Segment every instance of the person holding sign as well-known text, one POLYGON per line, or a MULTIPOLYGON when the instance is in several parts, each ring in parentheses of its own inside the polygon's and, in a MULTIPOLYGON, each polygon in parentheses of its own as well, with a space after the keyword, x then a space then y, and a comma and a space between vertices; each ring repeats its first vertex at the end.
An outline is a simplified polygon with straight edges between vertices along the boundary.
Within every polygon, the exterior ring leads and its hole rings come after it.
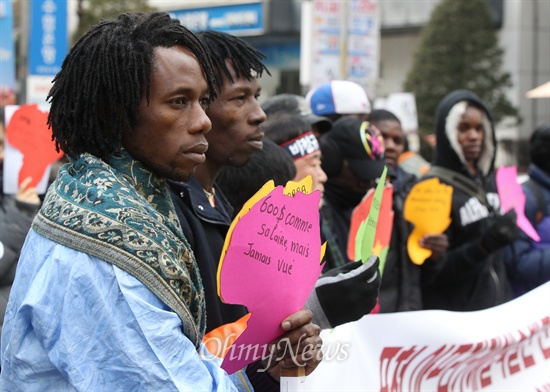
MULTIPOLYGON (((258 102, 261 90, 258 79, 267 69, 263 63, 264 55, 243 40, 226 33, 211 31, 198 32, 199 40, 209 49, 214 66, 218 95, 205 111, 212 122, 212 130, 206 137, 209 144, 205 163, 197 168, 196 177, 186 182, 169 182, 171 195, 179 221, 196 257, 205 291, 207 316, 207 333, 223 325, 234 322, 247 313, 245 306, 224 304, 217 295, 217 270, 226 235, 233 217, 233 209, 215 182, 224 166, 243 166, 254 153, 262 149, 264 132, 261 127, 266 117, 258 102)), ((306 374, 314 370, 320 360, 317 355, 320 350, 320 328, 311 322, 312 315, 309 310, 303 309, 280 321, 286 333, 280 339, 291 338, 292 344, 301 344, 293 350, 310 358, 305 364, 306 374), (303 348, 310 348, 309 352, 302 352, 303 348)), ((246 372, 256 390, 279 390, 279 369, 283 364, 289 367, 296 366, 289 357, 265 371, 260 360, 247 366, 246 372)))
POLYGON ((531 163, 528 171, 529 179, 521 185, 526 198, 524 210, 527 218, 538 234, 540 241, 536 241, 523 233, 511 248, 507 248, 505 261, 508 269, 510 281, 516 297, 550 280, 550 123, 545 123, 536 128, 530 139, 530 153, 531 163))
MULTIPOLYGON (((400 155, 404 152, 405 136, 401 127, 401 123, 397 116, 391 112, 383 109, 372 110, 369 116, 369 120, 381 133, 384 139, 385 149, 385 161, 389 168, 390 181, 393 187, 392 209, 394 214, 390 245, 382 279, 379 298, 380 306, 380 313, 419 310, 423 309, 423 304, 421 290, 421 267, 411 261, 407 251, 407 241, 412 229, 411 225, 404 219, 404 202, 412 187, 417 181, 416 176, 405 171, 398 164, 400 155)), ((443 234, 426 235, 422 240, 422 246, 432 251, 432 256, 427 260, 435 260, 446 251, 448 244, 447 236, 443 234)))
POLYGON ((176 219, 165 179, 187 181, 204 159, 208 145, 205 136, 212 126, 204 110, 215 95, 214 74, 209 54, 195 35, 166 13, 159 12, 145 13, 122 13, 116 19, 101 21, 79 39, 67 56, 48 96, 51 106, 48 119, 57 147, 68 155, 70 162, 62 167, 48 191, 23 247, 5 318, 2 334, 0 383, 4 390, 205 390, 238 391, 252 388, 246 376, 240 372, 230 378, 215 360, 200 355, 206 323, 204 292, 194 255, 176 219))
MULTIPOLYGON (((365 263, 350 261, 346 255, 341 253, 335 238, 331 237, 331 230, 323 216, 324 203, 321 198, 321 238, 327 245, 324 261, 323 275, 316 284, 315 291, 308 300, 307 307, 314 311, 315 319, 323 329, 332 328, 345 323, 357 320, 372 311, 376 303, 380 281, 378 270, 379 263, 376 256, 365 263), (340 306, 344 300, 347 306, 340 306)), ((312 179, 312 190, 318 190, 323 195, 327 177, 321 166, 321 150, 311 127, 318 122, 320 117, 311 114, 304 110, 297 110, 301 104, 301 97, 290 94, 281 94, 269 98, 261 104, 270 113, 264 126, 266 138, 276 141, 292 159, 297 171, 293 181, 299 181, 310 175, 312 179)), ((242 178, 240 182, 243 187, 246 179, 242 178)), ((254 190, 250 189, 252 195, 254 190)))
MULTIPOLYGON (((355 321, 372 311, 378 296, 378 290, 380 283, 380 276, 378 272, 379 261, 374 257, 364 264, 360 261, 352 262, 346 258, 342 265, 329 269, 319 277, 315 285, 315 289, 307 300, 306 307, 312 311, 314 316, 313 321, 323 329, 330 329, 349 322, 355 321), (344 300, 347 306, 341 306, 344 300)), ((225 167, 221 172, 216 181, 237 211, 268 181, 273 179, 276 185, 282 185, 296 177, 296 168, 288 152, 266 138, 264 142, 263 150, 254 154, 248 163, 241 167, 225 167), (292 168, 292 174, 286 169, 289 164, 292 168)), ((333 251, 340 252, 338 246, 327 241, 327 252, 325 252, 325 265, 328 261, 327 253, 332 245, 333 251)))
POLYGON ((347 116, 339 119, 333 124, 333 128, 319 140, 320 147, 323 157, 322 168, 327 173, 328 179, 325 185, 325 202, 326 206, 323 210, 324 217, 343 255, 347 255, 348 238, 353 210, 361 201, 369 189, 373 188, 377 180, 382 173, 385 165, 384 154, 384 143, 383 138, 379 131, 368 122, 358 118, 347 116))
POLYGON ((485 103, 473 92, 466 90, 456 90, 445 96, 438 105, 436 116, 437 147, 432 165, 424 181, 436 177, 440 183, 452 186, 451 223, 446 231, 449 241, 449 249, 437 261, 423 264, 422 278, 424 307, 428 309, 442 309, 456 311, 469 311, 480 310, 504 303, 512 298, 501 250, 518 238, 520 233, 515 221, 514 210, 502 215, 500 211, 500 202, 497 191, 494 170, 496 143, 493 119, 485 103))

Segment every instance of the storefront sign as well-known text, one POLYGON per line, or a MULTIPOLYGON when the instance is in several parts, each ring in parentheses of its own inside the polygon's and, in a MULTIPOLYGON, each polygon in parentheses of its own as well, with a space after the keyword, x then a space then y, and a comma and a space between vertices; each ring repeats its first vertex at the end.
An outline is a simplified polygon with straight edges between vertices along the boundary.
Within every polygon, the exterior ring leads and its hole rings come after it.
POLYGON ((29 40, 29 75, 54 75, 58 73, 68 50, 67 11, 67 1, 63 0, 34 0, 31 4, 31 16, 29 40))
POLYGON ((188 9, 169 11, 171 16, 180 20, 180 23, 192 31, 213 30, 229 33, 237 36, 258 35, 263 34, 265 29, 264 24, 264 14, 263 3, 259 2, 255 3, 237 4, 231 5, 188 9))

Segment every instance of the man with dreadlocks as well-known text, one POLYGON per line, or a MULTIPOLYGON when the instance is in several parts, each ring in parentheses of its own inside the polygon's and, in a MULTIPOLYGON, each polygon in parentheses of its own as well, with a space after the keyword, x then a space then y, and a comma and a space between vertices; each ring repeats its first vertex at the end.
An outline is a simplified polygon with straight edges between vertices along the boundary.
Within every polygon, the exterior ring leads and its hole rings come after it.
MULTIPOLYGON (((216 277, 219 259, 223 248, 224 240, 233 216, 233 209, 214 180, 225 166, 242 166, 258 151, 262 149, 263 132, 261 126, 266 117, 258 102, 261 90, 258 78, 265 72, 269 73, 262 61, 265 56, 241 39, 228 34, 214 31, 198 32, 199 38, 211 53, 219 96, 207 107, 206 112, 212 122, 212 131, 206 136, 209 144, 205 163, 197 167, 196 177, 185 183, 170 181, 171 196, 184 232, 195 254, 205 289, 207 313, 207 331, 235 321, 248 312, 243 306, 224 304, 217 295, 216 277)), ((311 372, 319 362, 321 340, 319 336, 320 328, 311 322, 312 314, 308 309, 302 309, 291 316, 292 324, 287 326, 283 323, 283 329, 288 331, 282 338, 293 344, 300 343, 299 348, 305 363, 306 373, 311 372)), ((280 365, 270 368, 267 374, 260 362, 254 362, 245 369, 255 389, 280 391, 278 380, 280 365)), ((282 365, 286 367, 293 366, 293 358, 287 357, 282 365)))
POLYGON ((198 164, 204 162, 207 143, 205 136, 212 124, 204 112, 215 90, 211 59, 198 38, 165 13, 127 13, 95 25, 72 48, 55 79, 48 98, 51 103, 49 120, 56 143, 70 158, 70 162, 60 169, 27 236, 10 296, 2 335, 0 388, 7 391, 46 390, 64 391, 73 390, 237 390, 251 387, 243 374, 231 378, 213 361, 203 359, 199 354, 206 323, 203 287, 193 254, 176 219, 165 178, 188 181, 198 164))

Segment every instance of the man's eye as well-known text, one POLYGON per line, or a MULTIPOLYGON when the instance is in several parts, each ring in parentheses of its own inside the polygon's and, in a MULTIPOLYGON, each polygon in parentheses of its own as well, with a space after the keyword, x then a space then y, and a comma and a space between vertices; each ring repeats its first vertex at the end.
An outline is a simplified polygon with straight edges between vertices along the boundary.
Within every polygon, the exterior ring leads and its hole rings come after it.
POLYGON ((204 109, 208 108, 210 102, 210 98, 209 97, 205 97, 205 98, 200 99, 200 104, 204 109))
POLYGON ((186 104, 186 99, 184 98, 177 98, 173 100, 173 103, 178 105, 182 105, 186 104))

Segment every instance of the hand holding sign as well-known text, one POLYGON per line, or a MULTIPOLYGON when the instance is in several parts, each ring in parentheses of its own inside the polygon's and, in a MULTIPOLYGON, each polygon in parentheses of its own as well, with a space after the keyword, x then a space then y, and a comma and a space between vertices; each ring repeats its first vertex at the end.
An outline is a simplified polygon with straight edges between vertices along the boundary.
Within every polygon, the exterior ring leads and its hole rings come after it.
POLYGON ((225 303, 242 304, 248 307, 251 314, 247 327, 235 342, 231 350, 225 357, 222 366, 227 372, 232 373, 261 357, 263 353, 261 347, 284 333, 280 325, 283 319, 303 307, 323 267, 320 263, 324 250, 321 246, 319 208, 320 192, 309 194, 295 191, 303 189, 309 192, 311 188, 302 188, 300 183, 290 183, 284 190, 281 186, 274 188, 271 180, 246 204, 231 225, 222 254, 218 270, 218 293, 225 303), (294 198, 287 194, 294 190, 294 198))
POLYGON ((432 234, 441 234, 447 229, 451 222, 450 216, 453 187, 440 183, 438 178, 431 178, 415 185, 411 190, 405 201, 404 208, 404 215, 405 219, 413 224, 414 228, 408 238, 407 247, 409 255, 413 263, 420 265, 432 254, 431 250, 424 248, 420 246, 420 241, 425 235, 432 234))

